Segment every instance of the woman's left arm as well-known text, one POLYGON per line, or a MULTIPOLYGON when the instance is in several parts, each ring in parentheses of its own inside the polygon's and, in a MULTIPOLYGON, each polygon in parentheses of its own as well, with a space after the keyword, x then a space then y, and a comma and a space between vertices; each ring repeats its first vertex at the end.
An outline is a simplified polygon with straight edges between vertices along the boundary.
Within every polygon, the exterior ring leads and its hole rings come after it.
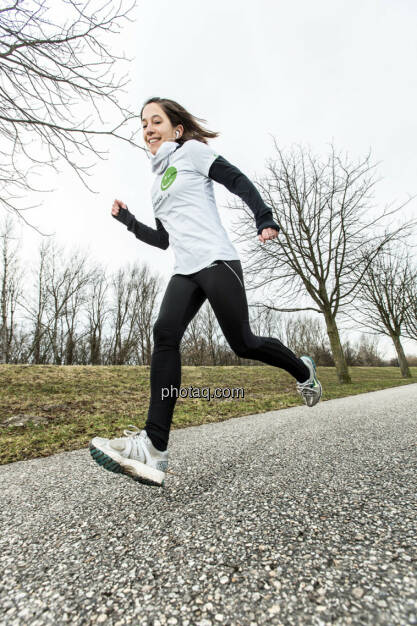
POLYGON ((272 228, 279 232, 280 228, 273 220, 272 210, 265 204, 259 192, 253 183, 236 167, 230 163, 219 154, 212 163, 210 167, 208 175, 211 179, 224 185, 228 190, 237 195, 247 204, 254 214, 256 222, 257 234, 260 236, 264 228, 272 228))

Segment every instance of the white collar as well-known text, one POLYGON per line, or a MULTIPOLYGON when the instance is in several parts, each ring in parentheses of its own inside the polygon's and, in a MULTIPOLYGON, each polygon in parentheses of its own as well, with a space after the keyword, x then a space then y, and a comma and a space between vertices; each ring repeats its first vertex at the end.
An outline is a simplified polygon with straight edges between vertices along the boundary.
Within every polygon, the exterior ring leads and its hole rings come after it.
POLYGON ((168 166, 170 154, 174 152, 178 148, 180 144, 174 141, 164 141, 159 147, 155 155, 150 154, 150 159, 153 173, 161 174, 166 168, 168 166))

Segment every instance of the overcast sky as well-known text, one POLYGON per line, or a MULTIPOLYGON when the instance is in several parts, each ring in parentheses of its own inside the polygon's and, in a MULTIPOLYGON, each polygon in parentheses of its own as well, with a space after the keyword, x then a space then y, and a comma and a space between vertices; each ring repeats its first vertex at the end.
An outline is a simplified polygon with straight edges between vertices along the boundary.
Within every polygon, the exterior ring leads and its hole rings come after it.
MULTIPOLYGON (((136 22, 124 27, 121 44, 127 55, 134 58, 129 67, 131 81, 127 97, 138 112, 146 99, 152 96, 168 97, 178 101, 195 115, 207 120, 206 127, 222 134, 210 144, 250 178, 263 173, 266 159, 274 156, 273 135, 284 149, 295 143, 307 145, 318 155, 326 153, 330 141, 355 159, 365 155, 370 147, 382 181, 378 184, 376 201, 382 206, 390 202, 398 203, 417 192, 417 134, 416 130, 417 86, 416 62, 417 58, 417 4, 411 0, 364 0, 357 2, 334 0, 260 0, 250 3, 234 0, 215 0, 197 4, 189 0, 142 0, 135 11, 136 22)), ((25 213, 25 218, 45 233, 55 233, 57 241, 69 249, 78 245, 111 271, 132 261, 146 261, 167 280, 172 273, 174 262, 171 249, 163 251, 140 242, 109 214, 114 197, 123 200, 140 221, 155 227, 150 197, 153 176, 145 153, 114 141, 109 146, 109 160, 97 164, 89 183, 98 194, 89 193, 73 174, 63 167, 59 177, 48 176, 46 187, 57 187, 55 192, 42 195, 43 206, 25 213)), ((232 220, 237 216, 223 205, 234 197, 216 182, 215 192, 221 218, 233 242, 232 220)), ((40 235, 24 227, 22 255, 30 262, 40 242, 40 235)), ((402 212, 406 218, 416 211, 415 202, 402 212)), ((405 342, 410 353, 417 353, 416 343, 405 342)), ((389 356, 395 354, 389 342, 383 342, 389 356)), ((243 268, 248 260, 241 255, 243 268)))

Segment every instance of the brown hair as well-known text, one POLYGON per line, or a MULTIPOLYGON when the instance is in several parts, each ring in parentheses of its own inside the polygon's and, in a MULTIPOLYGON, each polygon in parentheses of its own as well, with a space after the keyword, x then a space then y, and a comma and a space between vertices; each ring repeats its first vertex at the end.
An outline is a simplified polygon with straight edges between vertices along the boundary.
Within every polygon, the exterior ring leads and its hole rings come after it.
POLYGON ((180 124, 184 127, 184 131, 180 138, 176 140, 181 146, 186 140, 194 139, 207 144, 206 138, 215 138, 219 136, 220 132, 210 131, 204 128, 196 121, 206 122, 206 120, 194 116, 178 103, 170 99, 157 97, 152 97, 143 104, 140 114, 141 120, 143 110, 146 105, 155 101, 160 106, 168 117, 173 126, 180 124))

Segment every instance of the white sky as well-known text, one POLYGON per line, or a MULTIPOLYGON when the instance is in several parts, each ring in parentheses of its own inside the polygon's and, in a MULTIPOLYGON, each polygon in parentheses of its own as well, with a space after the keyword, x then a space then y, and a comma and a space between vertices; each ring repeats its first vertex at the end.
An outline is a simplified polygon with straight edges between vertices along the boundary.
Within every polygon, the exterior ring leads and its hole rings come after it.
MULTIPOLYGON (((131 83, 126 97, 138 111, 146 99, 152 96, 168 97, 178 101, 195 115, 208 121, 206 127, 222 134, 210 144, 250 178, 263 174, 266 158, 274 156, 273 135, 284 149, 296 143, 309 145, 316 154, 325 154, 330 141, 354 159, 361 157, 371 148, 382 180, 377 187, 377 200, 381 206, 394 201, 398 203, 417 192, 417 134, 416 125, 417 93, 416 52, 417 4, 411 0, 364 0, 357 2, 334 0, 261 0, 249 3, 233 0, 196 3, 189 0, 142 0, 135 11, 136 22, 126 26, 117 43, 134 60, 129 66, 131 83)), ((44 201, 41 208, 25 212, 25 217, 44 233, 55 233, 57 241, 68 248, 79 246, 111 271, 130 262, 145 261, 168 280, 174 263, 172 250, 163 251, 140 242, 110 215, 113 198, 122 199, 140 221, 155 227, 150 197, 153 176, 145 153, 113 140, 108 146, 109 159, 98 163, 89 182, 98 193, 92 195, 64 165, 58 177, 48 176, 43 185, 57 190, 32 201, 44 201)), ((221 218, 233 242, 232 220, 237 217, 223 205, 234 198, 222 185, 214 184, 221 218)), ((22 255, 30 263, 41 239, 37 232, 24 227, 22 255)), ((417 353, 416 342, 404 342, 408 352, 417 353)), ((407 218, 417 209, 415 202, 402 212, 407 218)), ((395 355, 389 341, 383 341, 387 356, 395 355)), ((248 260, 241 254, 242 267, 248 260)))

